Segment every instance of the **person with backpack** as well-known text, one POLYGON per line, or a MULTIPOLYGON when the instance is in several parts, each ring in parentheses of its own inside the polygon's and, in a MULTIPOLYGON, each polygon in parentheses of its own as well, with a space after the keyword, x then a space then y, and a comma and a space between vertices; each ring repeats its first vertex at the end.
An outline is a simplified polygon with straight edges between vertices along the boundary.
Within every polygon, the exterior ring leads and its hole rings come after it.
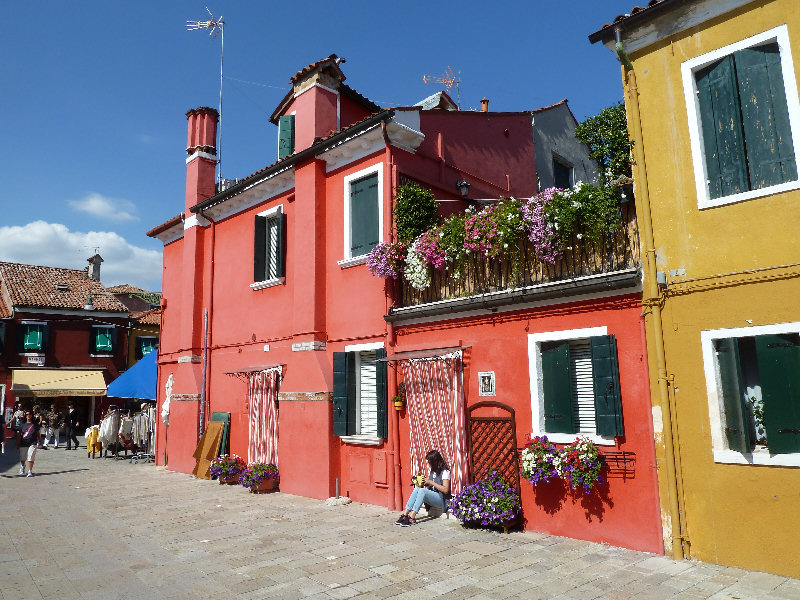
POLYGON ((34 415, 32 411, 26 411, 25 416, 25 422, 19 428, 16 433, 16 447, 20 453, 20 460, 21 464, 19 474, 21 476, 25 475, 25 469, 26 463, 28 468, 27 477, 34 477, 33 470, 38 441, 40 427, 34 420, 34 415))

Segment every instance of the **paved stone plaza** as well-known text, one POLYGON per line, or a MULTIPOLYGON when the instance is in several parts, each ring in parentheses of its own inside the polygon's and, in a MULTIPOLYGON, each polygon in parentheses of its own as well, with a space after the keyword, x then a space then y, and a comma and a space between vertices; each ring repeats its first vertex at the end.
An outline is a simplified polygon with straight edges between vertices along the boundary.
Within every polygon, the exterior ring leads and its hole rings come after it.
POLYGON ((396 515, 381 507, 356 503, 331 508, 320 501, 278 493, 255 495, 238 486, 225 486, 143 464, 107 459, 88 460, 83 446, 79 451, 39 450, 33 478, 18 477, 17 455, 11 444, 0 460, 1 531, 6 544, 0 552, 0 593, 5 600, 51 599, 55 600, 288 598, 435 598, 615 599, 800 599, 800 580, 691 561, 676 562, 661 556, 531 532, 506 534, 462 528, 455 519, 438 518, 406 529, 393 525, 396 515))

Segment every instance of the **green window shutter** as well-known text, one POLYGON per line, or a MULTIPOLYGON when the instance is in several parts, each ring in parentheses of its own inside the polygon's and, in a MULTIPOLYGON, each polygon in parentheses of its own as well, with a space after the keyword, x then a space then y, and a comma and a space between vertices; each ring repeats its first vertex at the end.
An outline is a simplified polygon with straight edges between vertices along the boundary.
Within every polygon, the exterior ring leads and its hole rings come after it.
POLYGON ((27 324, 23 326, 23 351, 36 350, 42 350, 42 325, 27 324))
POLYGON ((96 353, 108 353, 113 351, 113 346, 112 329, 103 327, 93 327, 94 349, 96 353))
POLYGON ((597 435, 612 436, 624 436, 624 429, 621 400, 616 340, 613 335, 590 337, 592 360, 592 367, 594 390, 596 429, 597 435))
POLYGON ((733 55, 730 55, 696 72, 695 75, 698 92, 699 109, 710 197, 717 198, 748 190, 742 122, 735 76, 733 55))
POLYGON ((350 188, 350 206, 351 256, 359 256, 367 254, 378 242, 379 227, 378 220, 378 175, 374 174, 351 183, 350 188))
POLYGON ((266 217, 256 215, 254 229, 254 282, 266 281, 266 217))
POLYGON ((541 354, 545 431, 549 433, 576 433, 576 422, 573 398, 572 383, 570 373, 570 362, 569 341, 561 342, 546 342, 541 344, 541 354))
POLYGON ((377 410, 377 436, 380 438, 388 438, 388 418, 387 409, 388 405, 387 382, 387 362, 379 362, 379 359, 386 358, 386 350, 382 348, 376 350, 376 388, 377 410))
POLYGON ((295 115, 287 115, 279 117, 279 159, 290 155, 294 153, 295 139, 295 115))
POLYGON ((800 452, 800 337, 797 333, 777 335, 764 335, 755 337, 757 358, 764 408, 764 418, 767 435, 767 442, 770 453, 777 454, 800 452))
POLYGON ((797 169, 789 122, 789 117, 778 43, 744 49, 734 54, 746 147, 751 189, 759 189, 797 179, 797 169))
POLYGON ((276 266, 275 277, 285 277, 285 265, 286 253, 285 249, 286 215, 281 212, 276 218, 276 234, 277 238, 275 246, 277 255, 275 261, 276 266))
POLYGON ((344 436, 355 430, 348 428, 348 416, 352 411, 355 403, 354 388, 355 383, 354 368, 354 353, 334 352, 333 361, 333 425, 334 435, 344 436))
POLYGON ((0 353, 4 352, 5 348, 5 343, 6 325, 4 322, 0 322, 0 353))
POLYGON ((719 370, 722 397, 725 414, 725 425, 724 432, 730 449, 745 453, 751 452, 752 448, 749 432, 749 417, 744 401, 744 388, 737 340, 733 338, 715 340, 715 346, 719 370))
POLYGON ((39 330, 40 334, 40 352, 46 353, 48 349, 49 345, 49 341, 50 329, 46 323, 45 325, 38 325, 39 330))

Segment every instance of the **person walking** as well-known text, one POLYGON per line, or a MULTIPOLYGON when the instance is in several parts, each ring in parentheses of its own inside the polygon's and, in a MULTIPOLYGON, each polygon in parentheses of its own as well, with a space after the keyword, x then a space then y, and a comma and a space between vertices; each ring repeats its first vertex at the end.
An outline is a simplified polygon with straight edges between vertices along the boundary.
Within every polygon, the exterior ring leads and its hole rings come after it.
POLYGON ((47 424, 46 419, 39 405, 35 404, 33 407, 33 419, 38 428, 38 433, 37 448, 41 449, 44 448, 44 440, 47 424))
POLYGON ((59 434, 63 419, 62 414, 57 410, 55 402, 51 406, 50 410, 47 414, 47 419, 48 425, 45 438, 44 446, 48 447, 52 441, 54 444, 54 448, 59 448, 59 434))
POLYGON ((66 439, 67 450, 71 450, 71 442, 74 443, 75 450, 77 450, 79 446, 77 438, 77 430, 79 426, 78 418, 79 416, 74 404, 71 400, 68 404, 68 410, 65 416, 66 433, 67 441, 66 439))
POLYGON ((19 428, 16 433, 16 447, 19 451, 21 464, 19 474, 21 476, 25 475, 25 470, 26 464, 28 469, 27 473, 27 477, 34 477, 33 469, 35 458, 40 426, 34 421, 34 415, 32 411, 27 411, 25 415, 26 421, 19 428))

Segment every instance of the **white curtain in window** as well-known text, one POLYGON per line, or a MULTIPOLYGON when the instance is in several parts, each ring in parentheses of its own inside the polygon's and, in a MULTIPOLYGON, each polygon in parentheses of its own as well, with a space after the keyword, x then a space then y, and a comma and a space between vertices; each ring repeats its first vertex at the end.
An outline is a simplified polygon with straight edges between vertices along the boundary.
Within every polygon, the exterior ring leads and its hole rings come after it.
POLYGON ((248 462, 263 462, 278 465, 278 430, 277 397, 282 368, 278 367, 249 374, 248 383, 249 415, 249 431, 248 462))
POLYGON ((451 493, 456 494, 468 481, 468 460, 466 439, 465 404, 463 393, 461 352, 457 352, 447 356, 403 361, 403 370, 406 387, 406 396, 411 438, 411 466, 413 474, 428 473, 428 466, 424 458, 429 450, 438 450, 451 468, 451 493))

